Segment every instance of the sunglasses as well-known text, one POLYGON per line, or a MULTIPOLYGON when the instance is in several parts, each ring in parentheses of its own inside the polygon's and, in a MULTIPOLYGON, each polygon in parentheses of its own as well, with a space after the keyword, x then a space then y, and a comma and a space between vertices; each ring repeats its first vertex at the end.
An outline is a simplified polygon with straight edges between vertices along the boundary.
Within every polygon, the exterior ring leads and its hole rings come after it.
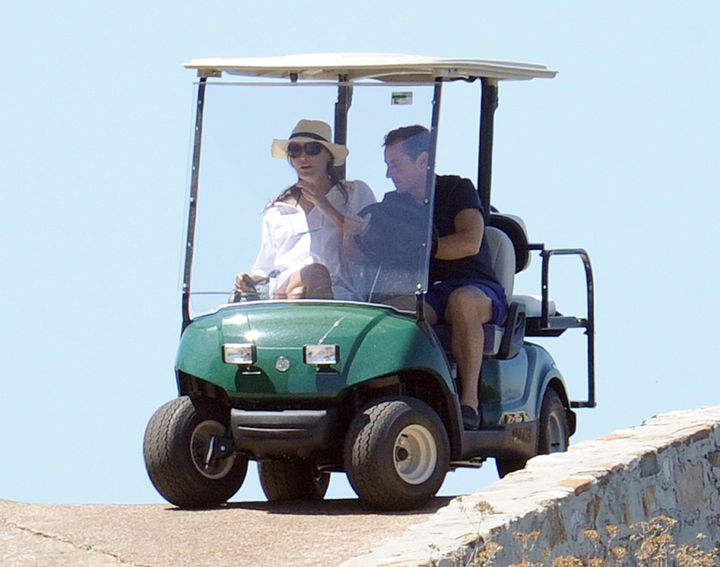
POLYGON ((314 142, 307 142, 303 144, 295 142, 289 143, 287 149, 287 155, 291 158, 299 158, 303 152, 309 156, 315 156, 320 154, 324 147, 321 143, 312 141, 314 142))

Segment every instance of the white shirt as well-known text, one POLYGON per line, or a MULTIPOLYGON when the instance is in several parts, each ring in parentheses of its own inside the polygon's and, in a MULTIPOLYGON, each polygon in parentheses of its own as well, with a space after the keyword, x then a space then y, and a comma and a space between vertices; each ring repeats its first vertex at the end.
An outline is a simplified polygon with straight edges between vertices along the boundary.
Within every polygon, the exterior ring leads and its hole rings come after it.
MULTIPOLYGON (((342 230, 321 212, 317 205, 306 215, 300 205, 277 201, 266 208, 262 222, 262 240, 260 249, 251 272, 264 277, 270 276, 269 291, 271 295, 290 275, 304 266, 317 262, 323 264, 328 270, 331 276, 334 298, 339 299, 354 299, 355 297, 344 273, 341 259, 342 243, 342 230)), ((343 184, 347 191, 347 200, 337 185, 333 186, 327 194, 328 202, 342 215, 356 214, 366 206, 375 202, 375 197, 368 185, 361 181, 345 181, 343 184)))

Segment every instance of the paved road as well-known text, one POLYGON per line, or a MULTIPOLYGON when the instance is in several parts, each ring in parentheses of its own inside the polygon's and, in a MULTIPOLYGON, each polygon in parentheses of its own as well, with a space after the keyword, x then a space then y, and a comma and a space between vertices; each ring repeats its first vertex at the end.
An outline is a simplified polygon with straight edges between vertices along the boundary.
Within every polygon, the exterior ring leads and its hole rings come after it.
POLYGON ((330 500, 310 505, 270 505, 265 502, 232 503, 221 509, 194 511, 184 511, 162 505, 63 505, 29 504, 0 500, 0 562, 3 567, 56 566, 98 567, 132 565, 147 567, 181 567, 266 565, 331 566, 368 551, 383 540, 401 535, 408 526, 427 520, 435 511, 449 502, 450 498, 436 498, 422 510, 406 513, 375 513, 363 508, 357 500, 330 500))

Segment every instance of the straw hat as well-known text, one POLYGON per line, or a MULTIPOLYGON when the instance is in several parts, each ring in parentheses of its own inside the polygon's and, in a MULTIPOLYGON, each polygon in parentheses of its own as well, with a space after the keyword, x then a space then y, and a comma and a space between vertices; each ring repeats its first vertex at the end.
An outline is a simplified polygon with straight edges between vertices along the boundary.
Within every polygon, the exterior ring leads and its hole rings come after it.
POLYGON ((278 158, 287 159, 287 151, 288 145, 291 141, 300 143, 316 141, 320 143, 330 152, 333 157, 333 164, 338 167, 344 163, 349 151, 346 146, 332 143, 331 127, 326 123, 322 121, 302 119, 298 122, 287 140, 274 139, 271 146, 272 156, 278 158))

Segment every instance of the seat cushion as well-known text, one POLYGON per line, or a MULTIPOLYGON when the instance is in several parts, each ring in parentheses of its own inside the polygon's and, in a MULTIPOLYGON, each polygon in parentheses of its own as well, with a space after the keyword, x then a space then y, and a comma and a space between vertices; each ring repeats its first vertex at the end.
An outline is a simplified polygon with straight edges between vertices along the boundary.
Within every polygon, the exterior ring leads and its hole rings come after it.
MULTIPOLYGON (((542 311, 542 297, 537 295, 513 295, 509 298, 509 302, 517 302, 523 304, 525 307, 526 313, 526 317, 530 318, 535 317, 541 317, 542 311)), ((548 303, 548 315, 551 316, 555 315, 556 311, 555 303, 551 298, 548 303)))
POLYGON ((512 295, 514 281, 515 269, 515 254, 512 242, 508 236, 500 230, 494 227, 486 227, 486 235, 492 267, 507 296, 512 295))
POLYGON ((508 236, 512 242, 515 256, 515 272, 518 273, 527 268, 530 262, 530 255, 527 232, 525 225, 521 218, 514 215, 495 213, 490 214, 488 226, 494 227, 500 230, 508 236))

